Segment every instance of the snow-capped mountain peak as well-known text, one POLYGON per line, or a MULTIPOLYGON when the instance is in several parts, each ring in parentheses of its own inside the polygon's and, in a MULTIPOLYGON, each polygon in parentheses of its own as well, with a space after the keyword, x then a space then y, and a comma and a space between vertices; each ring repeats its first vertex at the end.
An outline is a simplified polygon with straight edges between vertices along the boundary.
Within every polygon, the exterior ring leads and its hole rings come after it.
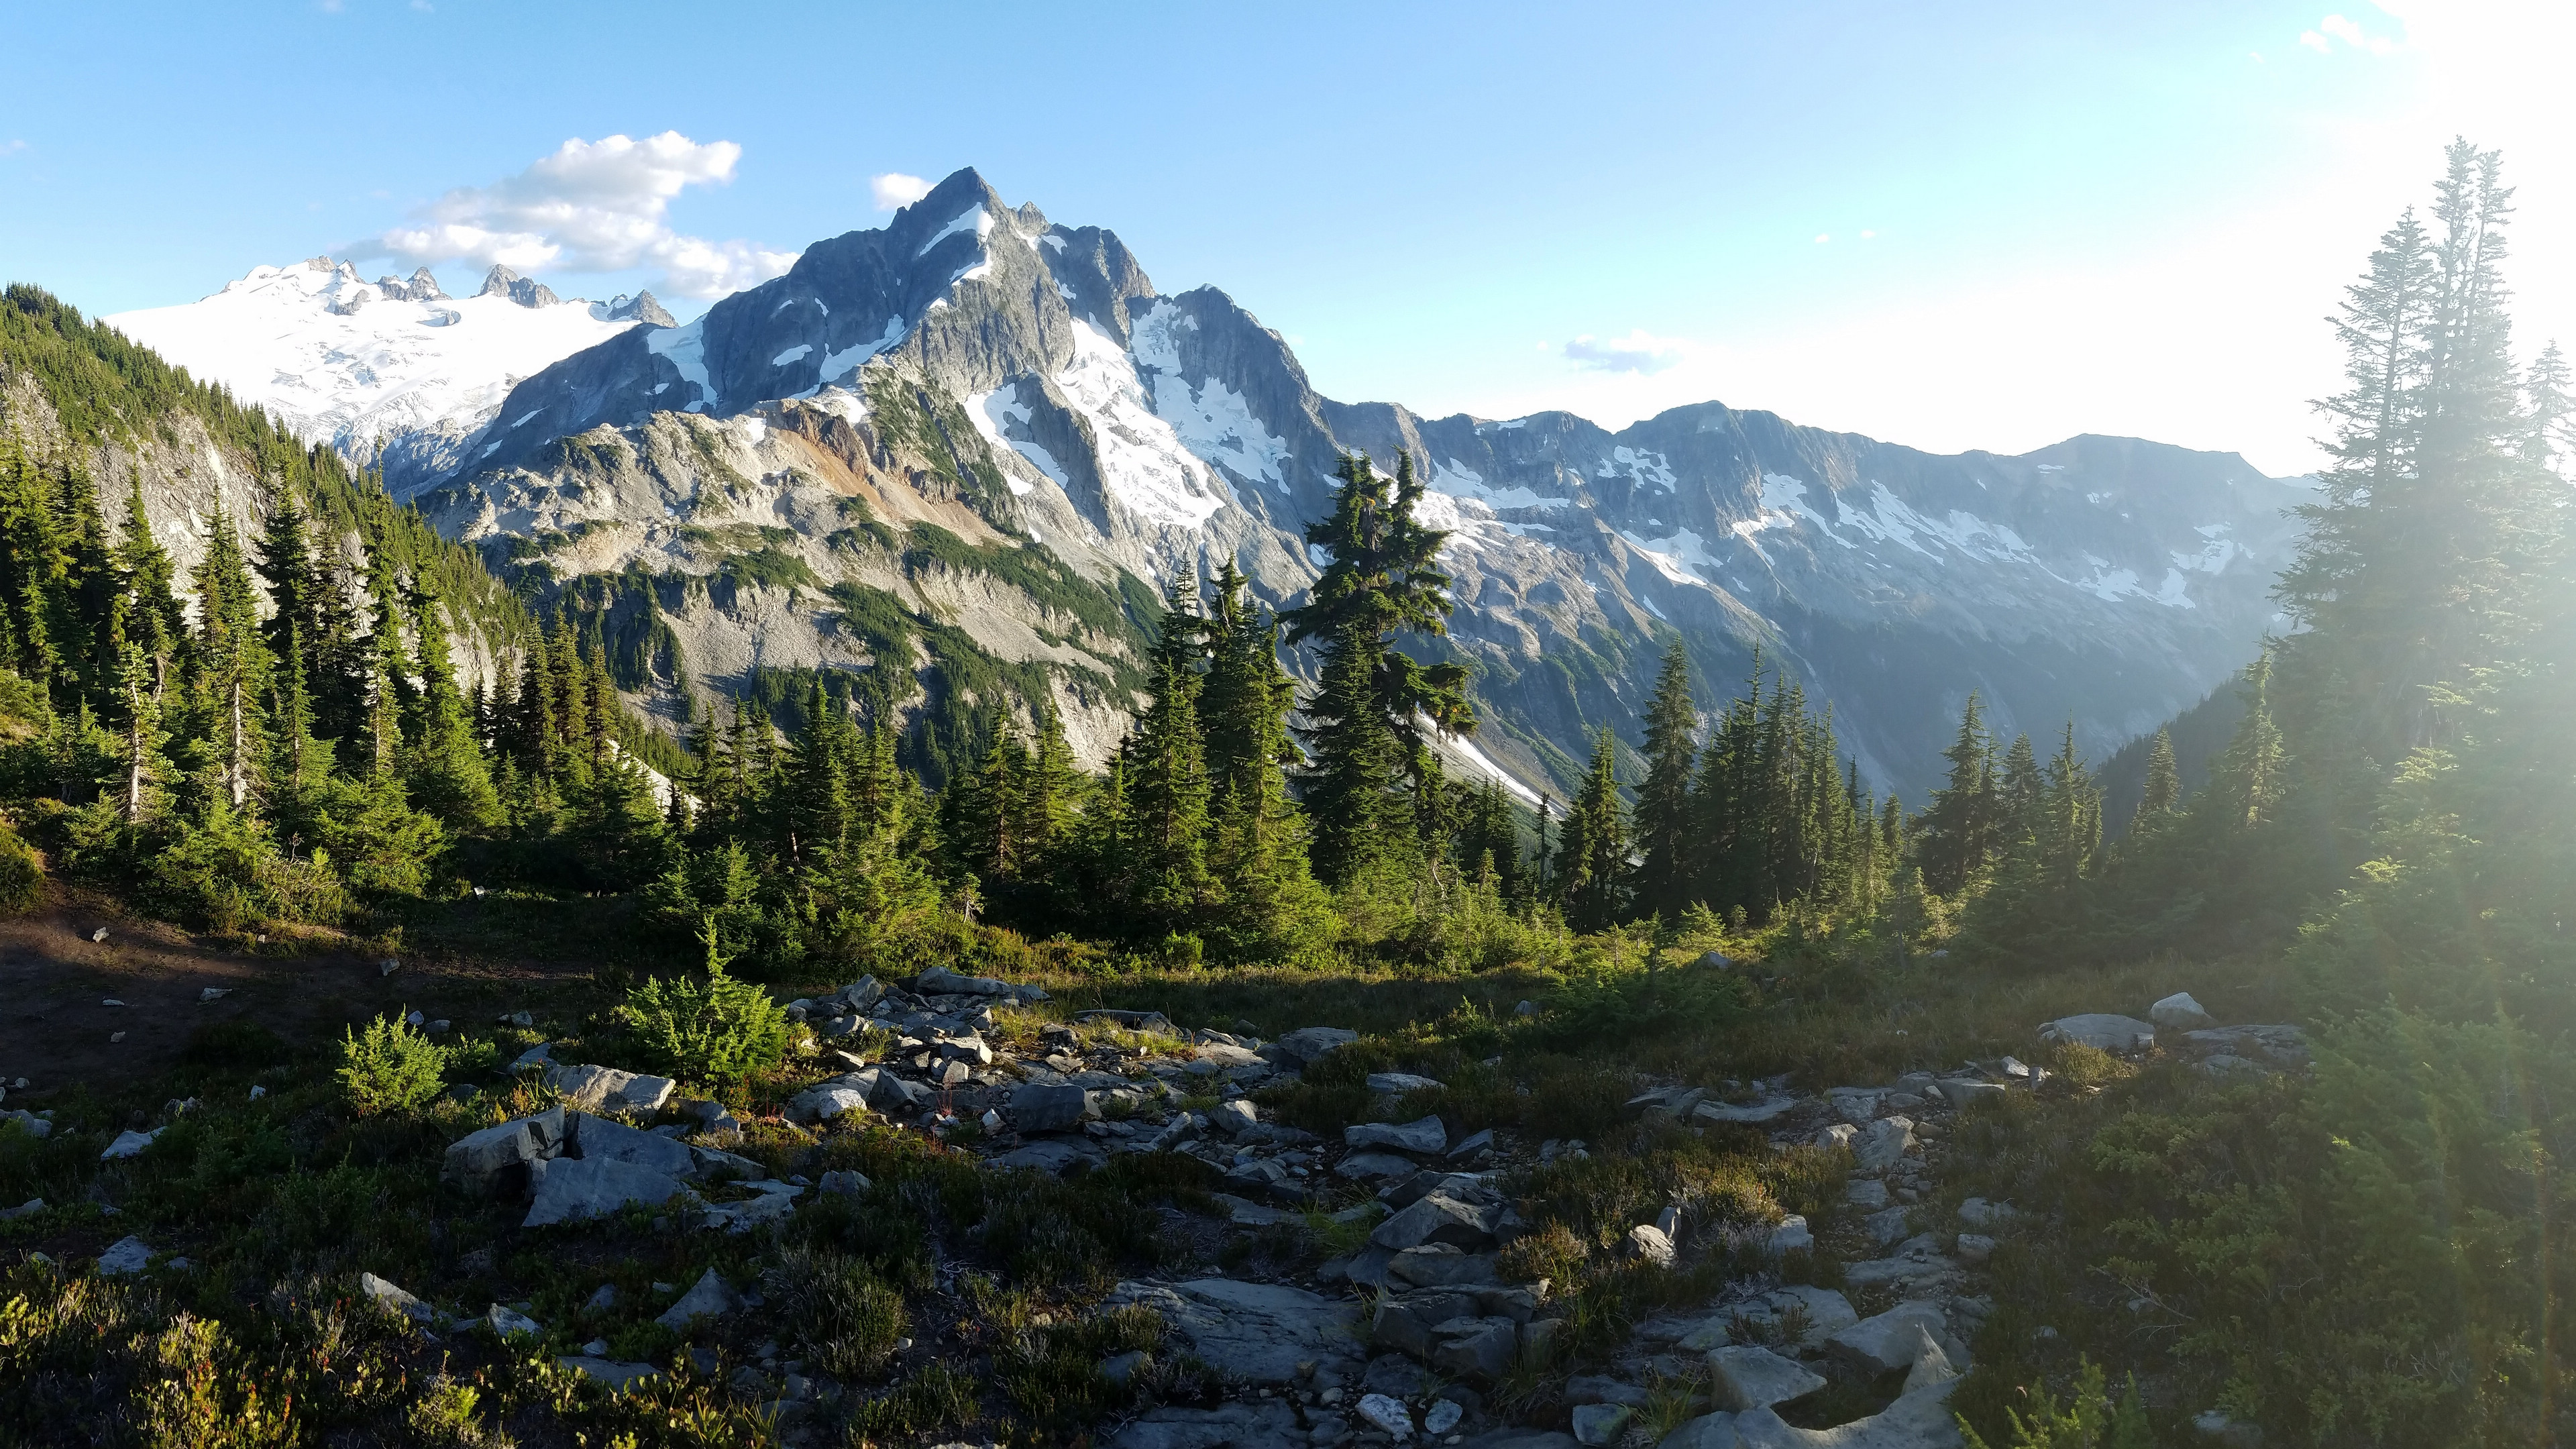
POLYGON ((365 282, 350 262, 324 256, 283 267, 261 266, 195 303, 116 314, 103 320, 203 379, 224 383, 241 401, 269 408, 294 434, 362 459, 379 456, 396 491, 463 461, 465 444, 489 425, 512 386, 545 367, 640 324, 671 326, 671 318, 648 293, 611 303, 563 302, 542 285, 495 266, 475 296, 450 298, 425 267, 403 280, 389 275, 365 282))

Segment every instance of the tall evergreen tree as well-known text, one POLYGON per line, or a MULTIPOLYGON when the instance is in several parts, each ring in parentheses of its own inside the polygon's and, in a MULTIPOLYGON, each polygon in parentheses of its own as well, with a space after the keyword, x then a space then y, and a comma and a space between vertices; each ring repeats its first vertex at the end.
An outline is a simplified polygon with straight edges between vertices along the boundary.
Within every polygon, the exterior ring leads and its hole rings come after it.
POLYGON ((1956 894, 1985 867, 1991 849, 1997 809, 1993 743, 1983 724, 1979 697, 1972 691, 1963 707, 1960 729, 1952 745, 1943 754, 1948 768, 1946 782, 1935 794, 1916 826, 1916 849, 1926 888, 1940 895, 1956 894))
POLYGON ((1646 772, 1639 791, 1634 823, 1644 858, 1637 885, 1641 908, 1677 917, 1692 895, 1694 829, 1698 815, 1692 795, 1696 747, 1693 735, 1698 720, 1691 696, 1688 659, 1678 635, 1668 645, 1644 720, 1646 772))
POLYGON ((1581 930, 1600 930, 1625 919, 1630 897, 1628 846, 1623 811, 1613 770, 1615 746, 1612 732, 1605 726, 1598 732, 1586 778, 1566 821, 1559 878, 1567 920, 1581 930))
POLYGON ((1415 823, 1406 792, 1429 789, 1438 773, 1426 732, 1470 733, 1475 723, 1463 665, 1423 665, 1390 643, 1398 632, 1445 636, 1451 578, 1435 561, 1447 534, 1422 525, 1415 510, 1424 488, 1405 453, 1392 480, 1377 472, 1364 455, 1340 460, 1332 511, 1305 531, 1309 544, 1330 556, 1305 605, 1287 615, 1289 643, 1316 640, 1321 661, 1320 688, 1308 711, 1315 756, 1306 801, 1315 822, 1314 865, 1328 884, 1345 885, 1386 860, 1388 849, 1413 837, 1415 823))

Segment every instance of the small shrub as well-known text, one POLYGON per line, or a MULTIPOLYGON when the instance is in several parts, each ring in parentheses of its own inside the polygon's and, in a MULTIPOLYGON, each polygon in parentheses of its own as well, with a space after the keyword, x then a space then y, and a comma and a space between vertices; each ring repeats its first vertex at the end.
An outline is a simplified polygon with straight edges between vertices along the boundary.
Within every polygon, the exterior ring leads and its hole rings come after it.
POLYGON ((768 1276, 770 1295, 782 1318, 794 1325, 806 1359, 832 1377, 845 1381, 871 1379, 884 1369, 910 1322, 900 1295, 857 1260, 835 1253, 790 1249, 768 1276))
MULTIPOLYGON (((2152 1449, 2154 1442, 2133 1375, 2129 1379, 2124 1393, 2116 1403, 2110 1397, 2103 1368, 2087 1359, 2083 1360, 2073 1399, 2062 1409, 2044 1387, 2033 1390, 2029 1417, 2007 1410, 2013 1434, 2003 1449, 2152 1449)), ((1989 1449, 1988 1442, 1962 1419, 1958 1421, 1969 1449, 1989 1449)))
POLYGON ((709 925, 707 973, 703 980, 653 978, 631 991, 616 1016, 637 1037, 640 1050, 672 1074, 702 1081, 738 1079, 778 1067, 787 1052, 790 1036, 785 1010, 762 988, 730 977, 714 948, 713 925, 709 925))
POLYGON ((776 1067, 784 1058, 787 1042, 786 1019, 762 990, 717 971, 701 982, 654 977, 631 993, 624 1009, 628 1024, 638 1032, 645 1052, 678 1074, 702 1081, 737 1079, 776 1067))
POLYGON ((345 1034, 338 1075, 353 1111, 361 1117, 416 1110, 440 1093, 450 1052, 410 1026, 401 1012, 371 1022, 363 1036, 345 1034))
POLYGON ((45 871, 41 857, 15 830, 0 824, 0 915, 17 915, 34 908, 40 902, 45 871))
POLYGON ((886 1394, 858 1406, 850 1418, 847 1442, 852 1445, 917 1438, 970 1423, 978 1416, 979 1391, 973 1377, 944 1365, 930 1364, 886 1394))

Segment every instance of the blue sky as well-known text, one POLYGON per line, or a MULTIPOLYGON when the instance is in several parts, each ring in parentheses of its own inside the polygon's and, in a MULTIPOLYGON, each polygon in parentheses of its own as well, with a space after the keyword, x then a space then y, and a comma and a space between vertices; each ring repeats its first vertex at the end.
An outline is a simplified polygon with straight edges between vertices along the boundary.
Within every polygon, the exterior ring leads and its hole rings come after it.
MULTIPOLYGON (((2308 400, 2336 383, 2325 314, 2396 207, 2421 198, 2450 133, 2504 147, 2523 200, 2518 246, 2526 332, 2576 331, 2575 268, 2538 263, 2576 253, 2576 131, 2551 102, 2576 33, 2560 4, 2343 0, 2103 6, 2052 4, 1059 6, 504 6, 455 0, 346 0, 260 6, 23 7, 11 20, 11 87, 0 98, 0 270, 100 313, 190 300, 259 264, 506 232, 550 255, 529 270, 569 296, 653 286, 684 315, 821 237, 883 221, 876 178, 978 167, 1009 200, 1122 233, 1165 292, 1213 282, 1289 337, 1323 392, 1496 417, 1561 405, 1611 424, 1704 397, 1936 449, 2024 450, 2083 430, 2244 451, 2274 473, 2310 465, 2308 400)), ((470 255, 433 266, 451 290, 480 275, 470 255)))

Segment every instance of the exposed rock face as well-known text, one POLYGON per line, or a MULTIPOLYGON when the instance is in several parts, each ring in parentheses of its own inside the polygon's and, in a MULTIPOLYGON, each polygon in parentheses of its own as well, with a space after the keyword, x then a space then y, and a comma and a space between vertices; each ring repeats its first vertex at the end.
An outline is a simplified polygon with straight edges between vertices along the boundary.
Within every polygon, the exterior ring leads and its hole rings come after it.
POLYGON ((521 276, 507 266, 496 264, 490 269, 477 295, 505 297, 523 307, 533 308, 559 305, 561 300, 544 285, 521 276))

